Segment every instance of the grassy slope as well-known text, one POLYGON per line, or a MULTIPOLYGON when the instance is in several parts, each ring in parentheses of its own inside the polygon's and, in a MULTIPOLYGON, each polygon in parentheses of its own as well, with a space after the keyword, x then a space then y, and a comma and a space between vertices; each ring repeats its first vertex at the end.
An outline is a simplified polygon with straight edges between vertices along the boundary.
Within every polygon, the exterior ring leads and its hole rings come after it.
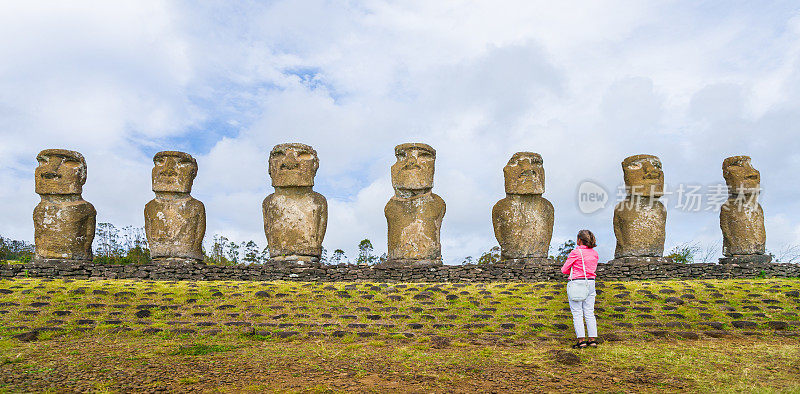
POLYGON ((0 282, 6 294, 0 294, 0 379, 10 391, 65 387, 82 390, 122 390, 166 386, 174 390, 195 389, 359 390, 372 387, 382 391, 473 390, 576 390, 583 386, 596 390, 652 391, 777 389, 800 392, 800 342, 797 336, 776 335, 768 324, 789 326, 777 332, 799 333, 799 280, 610 282, 601 287, 597 305, 601 333, 613 333, 623 341, 608 342, 599 349, 580 351, 581 366, 564 366, 555 362, 551 350, 562 349, 572 340, 571 323, 562 283, 438 284, 386 284, 356 283, 77 281, 24 279, 0 282), (10 337, 44 327, 34 342, 22 342, 10 337), (451 338, 450 346, 435 350, 432 335, 451 338), (703 322, 720 326, 729 335, 718 340, 712 337, 721 334, 703 322), (755 328, 733 328, 732 321, 754 322, 755 328))

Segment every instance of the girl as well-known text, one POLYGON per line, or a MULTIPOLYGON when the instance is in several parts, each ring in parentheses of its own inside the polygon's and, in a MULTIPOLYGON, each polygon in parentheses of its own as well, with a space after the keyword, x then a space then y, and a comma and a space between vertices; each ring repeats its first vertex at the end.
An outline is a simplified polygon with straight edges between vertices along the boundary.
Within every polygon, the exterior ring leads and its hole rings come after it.
POLYGON ((597 348, 597 326, 594 311, 594 306, 596 294, 595 287, 596 270, 599 258, 598 253, 593 249, 596 245, 596 239, 592 232, 584 229, 579 231, 576 242, 577 246, 569 255, 561 269, 562 273, 570 275, 568 280, 588 280, 589 295, 582 301, 568 300, 573 317, 573 323, 577 338, 577 343, 571 347, 578 349, 589 346, 597 348), (587 342, 584 327, 584 319, 588 333, 588 340, 587 342))

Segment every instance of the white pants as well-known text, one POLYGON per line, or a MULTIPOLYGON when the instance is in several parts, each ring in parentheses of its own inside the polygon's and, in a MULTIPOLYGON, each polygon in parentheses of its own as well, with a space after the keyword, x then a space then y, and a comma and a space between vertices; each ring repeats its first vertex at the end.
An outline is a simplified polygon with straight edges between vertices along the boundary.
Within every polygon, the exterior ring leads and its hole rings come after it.
POLYGON ((585 319, 586 329, 588 332, 588 337, 594 338, 597 337, 597 328, 596 319, 594 313, 594 307, 596 295, 594 280, 589 280, 590 295, 583 301, 569 301, 570 308, 573 316, 573 323, 577 339, 578 338, 585 338, 584 321, 585 319))

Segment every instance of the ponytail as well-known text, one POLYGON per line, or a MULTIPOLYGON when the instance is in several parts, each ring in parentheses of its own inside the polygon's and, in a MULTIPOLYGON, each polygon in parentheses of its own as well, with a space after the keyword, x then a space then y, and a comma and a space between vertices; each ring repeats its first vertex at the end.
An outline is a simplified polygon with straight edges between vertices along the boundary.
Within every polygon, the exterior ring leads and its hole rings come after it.
POLYGON ((578 232, 577 238, 582 241, 582 244, 589 248, 593 248, 596 247, 596 239, 594 235, 591 231, 587 229, 583 229, 578 232))

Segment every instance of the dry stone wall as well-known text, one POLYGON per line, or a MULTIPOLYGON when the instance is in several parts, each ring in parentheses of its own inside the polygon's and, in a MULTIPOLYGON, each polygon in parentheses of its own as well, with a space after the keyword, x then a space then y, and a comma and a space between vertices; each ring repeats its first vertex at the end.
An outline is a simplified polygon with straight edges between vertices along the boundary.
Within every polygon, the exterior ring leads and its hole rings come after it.
MULTIPOLYGON (((305 281, 444 282, 499 282, 564 281, 564 275, 560 271, 560 265, 545 261, 526 263, 482 265, 451 265, 420 267, 379 267, 363 265, 320 265, 288 264, 284 261, 271 261, 266 264, 250 265, 222 266, 199 264, 186 264, 108 265, 75 261, 71 262, 35 262, 24 264, 0 264, 0 278, 33 277, 82 279, 93 278, 168 280, 238 280, 267 281, 276 280, 305 281)), ((737 279, 765 277, 800 278, 800 264, 760 263, 728 264, 660 264, 600 264, 598 268, 598 279, 612 281, 687 279, 737 279)))

